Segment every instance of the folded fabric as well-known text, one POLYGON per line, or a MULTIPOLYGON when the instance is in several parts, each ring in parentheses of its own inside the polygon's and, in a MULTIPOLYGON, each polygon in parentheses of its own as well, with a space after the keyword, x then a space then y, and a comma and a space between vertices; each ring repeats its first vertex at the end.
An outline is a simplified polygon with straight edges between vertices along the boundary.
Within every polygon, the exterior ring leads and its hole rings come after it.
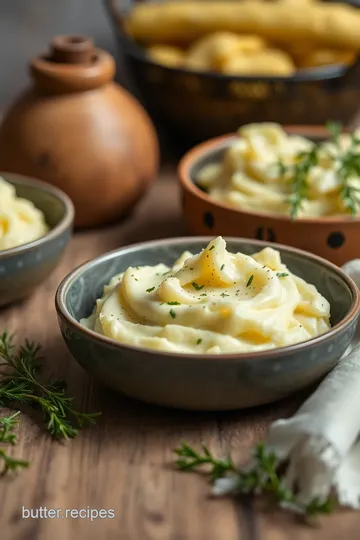
MULTIPOLYGON (((360 508, 360 329, 360 322, 351 344, 337 365, 326 377, 311 396, 290 419, 278 419, 270 425, 266 442, 267 448, 275 453, 279 463, 286 463, 284 478, 285 487, 297 491, 297 499, 300 503, 308 504, 315 498, 325 500, 329 495, 331 490, 335 490, 339 503, 356 509, 360 508)), ((218 495, 230 492, 236 488, 236 482, 231 478, 224 478, 214 485, 213 493, 218 495)), ((360 258, 344 265, 343 269, 356 283, 360 288, 360 258)))

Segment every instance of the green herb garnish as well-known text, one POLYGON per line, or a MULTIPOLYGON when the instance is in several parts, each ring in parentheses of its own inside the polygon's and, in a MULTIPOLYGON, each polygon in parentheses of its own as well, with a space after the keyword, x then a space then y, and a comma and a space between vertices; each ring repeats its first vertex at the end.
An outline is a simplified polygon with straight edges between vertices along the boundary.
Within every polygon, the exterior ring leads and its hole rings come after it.
POLYGON ((151 293, 154 289, 155 291, 155 287, 152 287, 146 290, 147 293, 151 293))
POLYGON ((338 164, 337 173, 339 175, 341 182, 340 196, 342 197, 345 207, 349 210, 352 216, 356 215, 359 202, 359 198, 357 195, 359 191, 359 188, 351 184, 351 179, 360 176, 360 153, 357 147, 360 143, 360 141, 353 133, 351 136, 351 143, 347 150, 342 150, 340 146, 340 142, 339 138, 342 131, 341 124, 331 123, 327 125, 332 137, 331 142, 338 148, 338 155, 332 156, 338 164))
POLYGON ((278 273, 276 274, 278 278, 283 278, 289 276, 289 274, 284 272, 282 273, 278 273))
POLYGON ((235 466, 230 457, 226 459, 219 459, 215 458, 204 444, 202 446, 203 454, 199 453, 192 448, 191 446, 184 442, 181 447, 174 450, 174 452, 178 457, 176 464, 179 469, 184 470, 192 470, 204 465, 210 465, 210 469, 209 473, 212 481, 225 476, 229 472, 236 472, 235 466))
POLYGON ((197 345, 201 344, 202 340, 203 339, 199 338, 196 343, 197 343, 197 345))
POLYGON ((209 249, 209 251, 213 250, 215 247, 213 244, 209 249))
MULTIPOLYGON (((17 411, 11 415, 0 418, 0 444, 4 444, 15 445, 17 442, 17 437, 14 431, 18 423, 18 418, 17 418, 21 411, 17 411)), ((0 462, 2 462, 2 466, 1 475, 5 475, 9 471, 17 471, 18 469, 25 468, 29 465, 28 461, 17 459, 12 457, 8 454, 4 448, 0 447, 0 462)))
POLYGON ((225 266, 225 264, 222 264, 220 268, 221 272, 224 268, 225 266))
POLYGON ((230 296, 230 295, 223 292, 223 293, 220 294, 220 296, 224 298, 230 296))
POLYGON ((175 319, 176 317, 176 312, 175 314, 174 310, 171 309, 169 313, 172 318, 175 319))
POLYGON ((6 331, 0 337, 0 407, 10 407, 16 404, 29 406, 41 411, 48 432, 55 438, 75 438, 80 428, 89 423, 94 423, 99 414, 88 414, 77 411, 74 406, 73 399, 67 395, 65 381, 49 379, 45 382, 41 377, 41 367, 40 346, 32 342, 26 341, 16 353, 12 337, 6 331))
POLYGON ((287 166, 282 162, 280 157, 276 163, 276 170, 280 177, 282 177, 286 175, 288 171, 288 166, 287 166))
POLYGON ((301 209, 303 202, 307 197, 308 191, 308 184, 307 179, 310 171, 318 162, 318 153, 319 147, 315 143, 310 151, 300 152, 297 157, 297 162, 292 166, 287 167, 286 174, 291 174, 291 185, 292 193, 289 198, 290 208, 290 214, 292 219, 296 218, 300 209, 301 209))
POLYGON ((263 443, 259 443, 254 449, 253 456, 254 463, 251 468, 243 469, 236 467, 231 456, 221 459, 215 457, 210 451, 206 445, 202 444, 202 452, 198 452, 187 443, 183 443, 180 448, 175 449, 174 452, 177 456, 176 465, 181 471, 195 471, 206 466, 212 483, 221 478, 230 477, 234 478, 233 495, 245 495, 266 493, 273 501, 284 509, 300 513, 308 517, 314 517, 320 514, 327 514, 331 512, 335 502, 330 498, 322 502, 315 498, 309 505, 304 505, 297 501, 296 495, 285 488, 281 477, 278 472, 278 464, 275 454, 267 449, 263 443))
POLYGON ((201 286, 196 283, 197 282, 192 282, 192 286, 198 291, 202 289, 204 286, 205 285, 201 285, 201 286))
POLYGON ((341 123, 331 121, 326 123, 326 128, 329 132, 332 140, 337 146, 339 143, 339 139, 342 131, 342 127, 341 123))
MULTIPOLYGON (((351 215, 356 215, 359 204, 359 198, 358 193, 360 189, 352 184, 351 181, 354 177, 360 177, 360 152, 358 148, 360 141, 353 133, 351 136, 351 145, 346 149, 340 148, 340 137, 342 130, 341 124, 334 122, 327 123, 327 128, 330 133, 330 142, 334 144, 337 149, 337 154, 327 156, 335 162, 336 172, 341 182, 340 195, 346 208, 350 211, 351 215)), ((296 163, 292 165, 286 165, 279 160, 277 163, 277 167, 280 177, 286 176, 290 179, 292 192, 289 198, 290 209, 290 213, 292 220, 296 218, 301 207, 308 194, 308 176, 311 169, 319 163, 320 151, 325 151, 321 143, 314 143, 310 151, 300 152, 296 157, 296 163)))
POLYGON ((167 305, 181 305, 179 302, 175 301, 171 302, 167 302, 167 305))
POLYGON ((246 284, 247 289, 251 284, 254 278, 254 274, 252 274, 249 278, 246 284))

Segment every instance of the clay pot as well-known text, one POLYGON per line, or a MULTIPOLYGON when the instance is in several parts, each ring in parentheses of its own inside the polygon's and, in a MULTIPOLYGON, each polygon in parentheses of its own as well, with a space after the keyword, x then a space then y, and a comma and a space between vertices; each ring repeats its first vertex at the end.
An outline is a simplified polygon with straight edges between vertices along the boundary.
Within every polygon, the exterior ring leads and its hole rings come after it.
MULTIPOLYGON (((196 146, 186 154, 179 163, 178 172, 182 193, 184 217, 191 233, 198 235, 252 238, 269 242, 287 245, 314 253, 338 265, 360 256, 359 240, 360 230, 360 217, 343 217, 305 218, 294 220, 286 216, 246 211, 230 207, 213 199, 196 185, 195 180, 199 171, 205 164, 220 161, 225 149, 234 141, 235 133, 221 137, 215 138, 196 146)), ((328 138, 328 130, 319 126, 285 126, 284 129, 289 133, 301 135, 314 140, 324 139, 328 138)))
POLYGON ((145 111, 133 97, 113 81, 115 66, 114 58, 103 50, 95 49, 91 40, 83 37, 56 37, 52 42, 50 54, 33 59, 30 64, 33 86, 16 101, 7 113, 0 129, 0 169, 42 179, 66 192, 72 199, 76 210, 75 225, 82 227, 94 226, 113 221, 129 210, 140 198, 156 175, 158 167, 158 144, 155 130, 145 111))

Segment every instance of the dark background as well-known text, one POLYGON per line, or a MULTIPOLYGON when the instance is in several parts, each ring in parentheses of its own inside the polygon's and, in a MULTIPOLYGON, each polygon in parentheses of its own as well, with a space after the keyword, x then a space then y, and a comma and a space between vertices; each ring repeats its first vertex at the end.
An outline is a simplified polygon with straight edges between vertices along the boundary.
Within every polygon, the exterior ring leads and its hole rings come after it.
POLYGON ((28 78, 27 65, 30 58, 34 55, 46 51, 49 40, 56 34, 87 34, 94 38, 98 46, 105 48, 111 53, 115 53, 115 46, 109 21, 102 0, 0 0, 0 109, 6 107, 16 94, 27 84, 28 78))

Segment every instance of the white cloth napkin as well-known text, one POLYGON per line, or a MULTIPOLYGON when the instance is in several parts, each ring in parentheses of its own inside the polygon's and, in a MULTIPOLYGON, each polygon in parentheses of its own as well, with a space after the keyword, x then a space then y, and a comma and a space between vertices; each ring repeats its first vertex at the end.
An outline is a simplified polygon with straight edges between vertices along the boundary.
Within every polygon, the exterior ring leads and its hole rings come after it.
MULTIPOLYGON (((335 489, 340 504, 360 509, 360 443, 358 439, 360 431, 360 322, 351 344, 338 364, 322 382, 313 394, 290 419, 281 419, 274 422, 270 427, 266 443, 270 449, 274 451, 280 461, 288 461, 285 478, 286 485, 290 488, 299 488, 298 499, 306 504, 316 497, 324 499, 328 496, 331 488, 335 489)), ((360 286, 360 258, 344 265, 343 270, 360 286)))
MULTIPOLYGON (((360 335, 360 324, 359 322, 353 341, 337 365, 321 383, 314 393, 291 418, 277 420, 271 424, 266 441, 267 448, 275 452, 279 462, 286 462, 285 483, 288 488, 298 488, 298 501, 306 504, 316 497, 325 499, 333 488, 336 492, 339 503, 360 510, 360 335)), ((343 269, 356 283, 360 288, 360 258, 344 265, 343 269)), ((223 479, 214 486, 214 494, 223 494, 232 490, 234 486, 231 479, 223 479)))

